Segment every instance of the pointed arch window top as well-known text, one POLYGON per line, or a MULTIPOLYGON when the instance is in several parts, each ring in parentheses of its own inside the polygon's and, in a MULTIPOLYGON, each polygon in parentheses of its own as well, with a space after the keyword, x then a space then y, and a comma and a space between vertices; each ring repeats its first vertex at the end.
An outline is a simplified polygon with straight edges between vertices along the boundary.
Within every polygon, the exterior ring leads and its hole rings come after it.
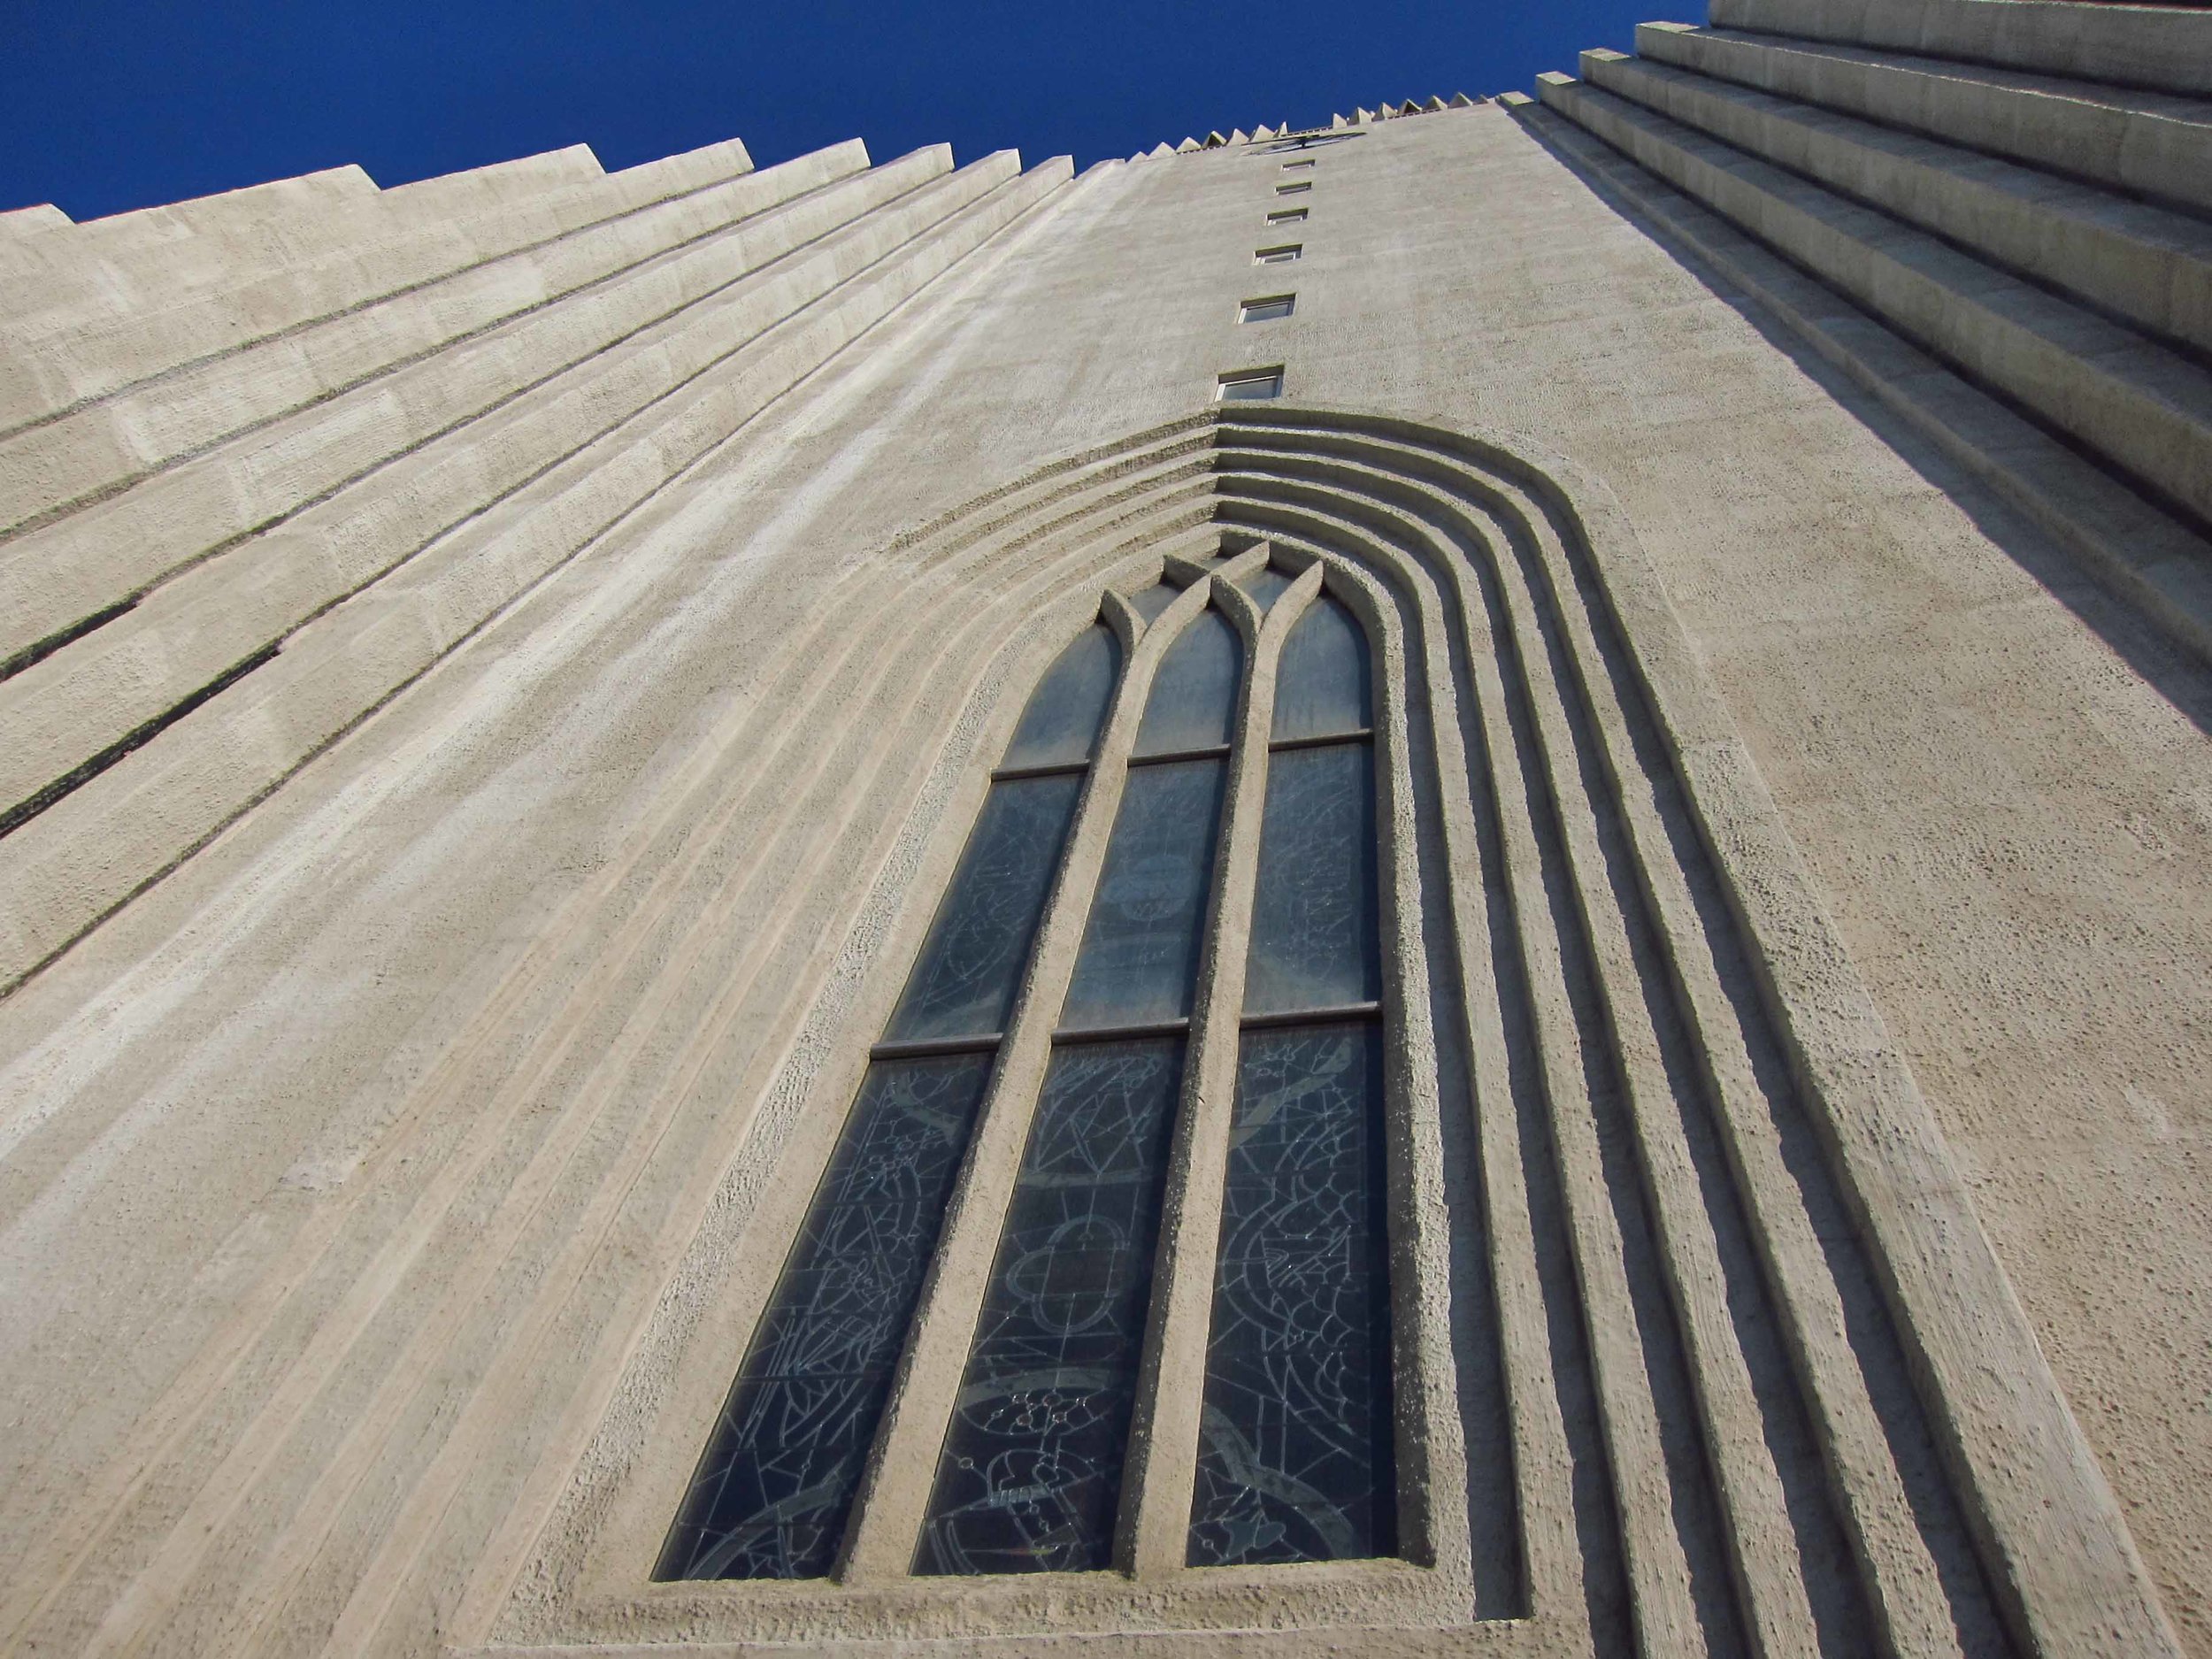
POLYGON ((1235 629, 1218 611, 1209 609, 1197 617, 1172 642, 1159 667, 1133 749, 1138 758, 1221 747, 1229 742, 1236 710, 1242 651, 1235 629))
POLYGON ((1113 633, 1101 623, 1086 629, 1062 652, 1033 691, 1000 764, 1004 770, 1080 764, 1089 759, 1118 680, 1120 651, 1113 633))
POLYGON ((1298 619, 1284 646, 1278 672, 1271 735, 1275 742, 1345 735, 1367 730, 1372 724, 1372 701, 1367 646, 1363 630, 1340 602, 1325 595, 1317 599, 1298 619))
MULTIPOLYGON (((1109 1569, 1155 1475, 1125 1469, 1149 1389, 1183 1391, 1185 1420, 1204 1424, 1179 1452, 1191 1500, 1143 1525, 1192 1567, 1376 1555, 1396 1548, 1383 1176, 1382 995, 1368 648, 1351 612, 1323 595, 1286 624, 1270 710, 1239 625, 1220 609, 1186 607, 1142 687, 1124 685, 1123 650, 1102 622, 1077 635, 1043 673, 1017 723, 759 1325, 663 1558, 665 1577, 819 1578, 868 1526, 904 1528, 859 1494, 867 1458, 937 1459, 909 1567, 918 1577, 1109 1569), (1153 1281, 1159 1241, 1194 1201, 1168 1194, 1169 1151, 1179 1135, 1225 1139, 1226 1182, 1202 1228, 1220 1237, 1153 1281), (914 1331, 957 1325, 966 1363, 927 1404, 892 1405, 892 1381, 914 1331), (1147 1379, 1161 1295, 1197 1306, 1211 1333, 1202 1365, 1147 1379), (971 1137, 1010 1115, 1025 1151, 1013 1175, 958 1174, 971 1137), (1021 1011, 1023 983, 1051 983, 1038 941, 1080 925, 1056 1009, 1021 1011), (1225 919, 1222 848, 1256 849, 1256 895, 1225 919), (1207 951, 1245 964, 1243 999, 1196 1003, 1207 951), (924 1293, 941 1248, 972 1263, 981 1292, 924 1293), (1126 763, 1100 772, 1102 733, 1144 697, 1126 763), (1192 1103, 1201 1061, 1235 1079, 1233 1110, 1192 1103), (994 1231, 941 1243, 959 1183, 961 1205, 994 1231)), ((1226 567, 1169 559, 1170 573, 1249 616, 1223 586, 1233 580, 1264 616, 1296 579, 1242 556, 1226 567)), ((1127 601, 1149 626, 1190 590, 1163 580, 1127 601)))

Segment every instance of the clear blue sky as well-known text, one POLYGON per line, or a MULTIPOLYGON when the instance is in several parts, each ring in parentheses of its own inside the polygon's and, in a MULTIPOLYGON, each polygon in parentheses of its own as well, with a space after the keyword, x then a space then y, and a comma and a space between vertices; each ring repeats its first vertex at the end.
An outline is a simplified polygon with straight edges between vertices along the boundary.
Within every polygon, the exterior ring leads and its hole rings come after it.
POLYGON ((1170 1, 802 0, 777 5, 649 0, 0 0, 0 209, 50 201, 80 219, 354 162, 385 186, 583 142, 611 169, 737 135, 763 165, 856 134, 879 161, 928 142, 951 142, 960 160, 1012 145, 1032 161, 1066 151, 1082 165, 1212 128, 1312 120, 1386 98, 1525 89, 1543 68, 1571 68, 1582 46, 1628 47, 1634 21, 1669 13, 1663 0, 1481 0, 1208 5, 1170 1))

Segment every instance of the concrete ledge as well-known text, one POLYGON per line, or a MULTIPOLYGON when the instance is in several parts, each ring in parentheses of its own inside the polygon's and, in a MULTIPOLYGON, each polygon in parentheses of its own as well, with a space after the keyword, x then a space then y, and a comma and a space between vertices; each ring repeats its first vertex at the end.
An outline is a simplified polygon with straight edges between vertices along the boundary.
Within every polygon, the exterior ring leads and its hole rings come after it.
POLYGON ((590 442, 622 426, 778 324, 800 313, 1010 179, 1017 165, 1004 154, 928 182, 847 222, 811 227, 833 233, 798 245, 787 258, 711 291, 712 305, 688 304, 634 337, 588 355, 530 392, 404 456, 284 525, 202 563, 157 588, 137 609, 0 685, 0 796, 11 809, 87 763, 276 637, 401 565, 419 549, 590 442))
POLYGON ((388 193, 349 196, 314 219, 312 235, 188 234, 154 244, 108 250, 95 227, 74 227, 64 237, 0 241, 0 304, 13 333, 27 344, 0 363, 0 429, 9 429, 215 353, 229 350, 503 256, 741 177, 752 170, 741 145, 726 144, 610 176, 565 165, 558 183, 538 159, 511 165, 495 189, 470 174, 471 189, 442 179, 388 193), (457 196, 473 204, 467 212, 440 208, 457 196))
POLYGON ((2201 348, 2212 348, 2212 223, 2119 198, 2092 187, 1682 70, 1607 51, 1589 51, 1580 58, 1585 80, 1938 234, 2016 271, 2040 279, 2155 333, 2201 348))
POLYGON ((2104 585, 2193 654, 2212 661, 2212 546, 2044 431, 1962 380, 1830 288, 1779 258, 1713 212, 1671 188, 1571 122, 1516 94, 1507 103, 1534 131, 1646 212, 1727 280, 1785 322, 1809 345, 1937 449, 2074 556, 2104 585))
POLYGON ((2081 3, 2078 0, 1712 0, 1708 20, 1712 26, 1880 48, 2116 84, 2195 94, 2212 93, 2212 13, 2171 7, 2081 3))
MULTIPOLYGON (((267 529, 443 435, 572 372, 605 370, 687 309, 944 175, 949 156, 924 153, 781 205, 776 181, 744 188, 764 209, 661 259, 643 261, 575 293, 456 341, 443 332, 437 307, 412 305, 325 342, 320 362, 299 363, 290 354, 178 386, 178 403, 127 403, 39 431, 80 432, 113 416, 144 423, 152 447, 172 434, 181 442, 196 410, 213 426, 250 415, 257 398, 305 404, 282 419, 247 424, 227 442, 0 546, 0 652, 11 654, 256 532, 267 529), (406 344, 419 347, 386 373, 375 372, 380 355, 406 344), (326 375, 355 378, 327 388, 334 396, 314 396, 326 375)), ((28 445, 9 461, 27 468, 39 448, 28 445)))
POLYGON ((2162 347, 1902 224, 1620 98, 1556 74, 1540 77, 1543 101, 1670 182, 1718 211, 1923 344, 2089 445, 2194 513, 2212 520, 2212 375, 2162 347))
POLYGON ((2196 210, 2212 209, 2212 105, 2170 96, 1845 47, 1660 22, 1638 26, 1635 48, 1641 58, 2055 170, 2093 183, 2137 192, 2196 210))
MULTIPOLYGON (((666 483, 913 294, 1047 199, 1072 173, 1064 157, 1005 181, 927 227, 901 255, 842 285, 831 303, 781 323, 695 380, 653 419, 604 434, 488 510, 476 512, 397 572, 340 602, 285 639, 284 652, 0 841, 0 991, 14 985, 182 860, 547 574, 576 556, 666 483)), ((971 165, 989 175, 1011 172, 1010 155, 971 165)))
MULTIPOLYGON (((610 296, 636 298, 624 276, 655 261, 687 272, 712 260, 708 239, 747 241, 758 233, 754 223, 864 169, 864 156, 856 142, 572 234, 551 243, 470 266, 384 299, 140 381, 115 394, 0 438, 0 523, 15 534, 113 494, 191 457, 204 457, 228 438, 311 406, 308 419, 329 424, 345 393, 387 374, 394 386, 419 374, 421 358, 463 341, 480 357, 488 340, 580 329, 589 314, 611 312, 610 296)), ((101 349, 126 343, 89 332, 57 343, 49 361, 75 356, 77 368, 102 374, 101 349)), ((251 315, 254 298, 238 296, 234 316, 251 315)), ((611 326, 614 338, 635 321, 611 326)), ((556 346, 545 361, 562 361, 556 346)))

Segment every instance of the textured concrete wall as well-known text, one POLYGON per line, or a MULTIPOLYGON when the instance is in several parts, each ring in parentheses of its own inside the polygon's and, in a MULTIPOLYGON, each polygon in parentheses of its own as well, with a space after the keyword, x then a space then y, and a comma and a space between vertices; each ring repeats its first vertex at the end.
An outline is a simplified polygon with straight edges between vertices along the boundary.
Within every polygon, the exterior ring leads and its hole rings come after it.
MULTIPOLYGON (((154 367, 94 349, 92 311, 51 313, 19 369, 11 455, 60 420, 123 435, 12 472, 25 666, 3 683, 23 812, 0 842, 12 993, 0 1003, 1 1632, 39 1649, 286 1653, 777 1634, 808 1642, 1084 1627, 1254 1629, 1294 1603, 1247 1586, 1194 1612, 1124 1580, 955 1607, 798 1587, 780 1610, 645 1583, 657 1540, 778 1258, 776 1194, 803 1188, 978 796, 975 764, 1056 638, 1171 553, 1211 551, 1215 518, 1286 510, 1216 471, 1202 413, 1222 372, 1282 363, 1287 402, 1481 432, 1566 476, 1642 561, 1775 815, 1943 1139, 1926 1168, 1962 1186, 2127 1524, 2098 1532, 2096 1483, 2053 1493, 2063 1525, 1958 1545, 1991 1612, 1888 1621, 1910 1651, 1998 1652, 2065 1627, 2040 1563, 2096 1561, 2116 1575, 2078 1612, 2107 1651, 2158 1652, 2157 1616, 2124 1606, 2131 1539, 2189 1652, 2212 1655, 2208 1145, 2212 687, 2198 657, 1701 252, 1650 173, 1621 173, 1569 126, 1482 107, 1382 122, 1321 151, 1301 262, 1256 269, 1278 160, 1242 145, 1092 171, 826 155, 744 180, 729 156, 658 196, 551 211, 539 234, 626 275, 564 278, 506 231, 447 261, 465 307, 296 283, 263 328, 227 309, 221 254, 154 367), (987 558, 932 552, 1022 480, 987 558), (280 336, 328 317, 333 355, 273 368, 280 336), (1239 326, 1239 298, 1295 288, 1292 319, 1239 326), (149 374, 209 388, 204 439, 149 374)), ((1404 1620, 1388 1645, 1729 1650, 1742 1629, 1643 1565, 1592 1563, 1618 1526, 1743 1567, 1744 1539, 1683 1534, 1617 1441, 1577 1464, 1573 1410, 1519 1402, 1562 1449, 1522 1489, 1570 1494, 1574 1470, 1604 1464, 1624 1495, 1523 1517, 1536 1617, 1502 1621, 1476 1579, 1453 1613, 1376 1574, 1340 1574, 1291 1594, 1312 1640, 1404 1620)), ((134 328, 144 294, 73 270, 65 238, 97 235, 121 273, 142 245, 216 234, 214 208, 127 227, 30 227, 3 246, 134 328)), ((365 182, 336 178, 237 207, 293 237, 240 283, 317 267, 313 213, 371 214, 365 182)), ((395 241, 617 184, 551 161, 529 188, 452 189, 395 241)), ((1769 1564, 1731 1593, 1777 1647, 1824 1630, 1769 1564)), ((1440 1285, 1462 1301, 1484 1204, 1459 1164, 1440 1285)), ((1919 1379, 1934 1440, 1976 1440, 1974 1386, 1919 1379)), ((1468 854, 1421 889, 1521 917, 1468 854)), ((1821 995, 1800 984, 1766 1040, 1817 1048, 1821 995)), ((2013 1303, 2000 1283, 1953 1354, 1968 1372, 2013 1303)), ((1709 1457, 1755 1482, 1764 1453, 1739 1435, 1709 1457)), ((1717 857, 1718 888, 1761 868, 1750 840, 1717 857)), ((1905 1372, 1847 1341, 1833 1359, 1891 1384, 1905 1372)), ((1576 1297, 1543 1280, 1523 1314, 1538 1326, 1576 1297)), ((1638 761, 1667 813, 1665 745, 1638 761)))

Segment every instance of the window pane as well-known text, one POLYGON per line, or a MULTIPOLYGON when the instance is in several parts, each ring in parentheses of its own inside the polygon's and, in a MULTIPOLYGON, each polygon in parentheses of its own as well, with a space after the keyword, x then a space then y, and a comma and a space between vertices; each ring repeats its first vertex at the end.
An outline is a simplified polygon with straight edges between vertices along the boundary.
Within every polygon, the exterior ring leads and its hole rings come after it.
POLYGON ((819 1578, 830 1570, 872 1440, 994 1058, 985 1054, 874 1064, 726 1402, 711 1450, 700 1469, 664 1553, 659 1577, 675 1578, 819 1578))
POLYGON ((1101 624, 1086 630, 1057 658, 1035 688, 1000 764, 1010 768, 1081 762, 1089 758, 1116 681, 1119 651, 1111 631, 1101 624))
POLYGON ((1228 742, 1236 708, 1241 652, 1235 629, 1217 611, 1209 609, 1194 620, 1169 648, 1154 681, 1133 752, 1139 756, 1169 753, 1228 742))
POLYGON ((1243 1005, 1248 1014, 1286 1012, 1377 1000, 1380 994, 1373 786, 1369 743, 1355 741, 1271 754, 1243 1005))
POLYGON ((1057 774, 994 783, 886 1034, 895 1041, 992 1034, 1002 1033, 1033 941, 1083 780, 1081 774, 1057 774))
POLYGON ((1129 597, 1129 603, 1148 623, 1155 621, 1180 595, 1183 589, 1161 580, 1129 597))
POLYGON ((1263 613, 1291 585, 1295 579, 1271 566, 1266 566, 1239 580, 1239 585, 1252 599, 1258 609, 1263 613))
POLYGON ((1278 741, 1365 729, 1372 721, 1366 644, 1363 632, 1342 603, 1324 596, 1309 608, 1286 639, 1278 670, 1272 735, 1278 741))
POLYGON ((1163 1182, 1183 1060, 1180 1039, 1064 1046, 1053 1056, 986 1297, 977 1337, 941 1458, 915 1571, 926 1575, 1087 1570, 1108 1567, 1147 1310, 1163 1182))
POLYGON ((1132 768, 1062 1015, 1064 1028, 1094 1028, 1187 1016, 1216 848, 1216 823, 1226 774, 1225 761, 1199 760, 1132 768))
POLYGON ((1368 1557, 1392 1553, 1395 1540, 1379 1026, 1366 1022, 1245 1033, 1228 1167, 1188 1563, 1205 1565, 1368 1557))

